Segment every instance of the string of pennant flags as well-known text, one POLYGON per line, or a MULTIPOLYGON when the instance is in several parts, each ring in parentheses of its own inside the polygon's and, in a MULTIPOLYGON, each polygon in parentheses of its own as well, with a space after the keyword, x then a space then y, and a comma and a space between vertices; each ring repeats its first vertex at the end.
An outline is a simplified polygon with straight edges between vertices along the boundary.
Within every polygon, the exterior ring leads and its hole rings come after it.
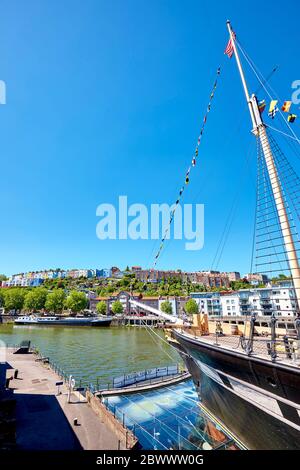
POLYGON ((154 259, 154 263, 153 267, 155 268, 159 257, 161 253, 171 225, 177 208, 180 203, 182 197, 185 189, 190 181, 190 173, 192 168, 196 166, 198 155, 199 157, 199 148, 205 128, 207 122, 208 116, 211 110, 212 103, 218 83, 218 78, 221 72, 221 68, 219 66, 216 73, 215 80, 210 94, 208 103, 196 145, 195 150, 193 154, 191 162, 185 174, 185 181, 180 190, 174 206, 173 210, 170 211, 170 218, 166 228, 156 255, 154 259))

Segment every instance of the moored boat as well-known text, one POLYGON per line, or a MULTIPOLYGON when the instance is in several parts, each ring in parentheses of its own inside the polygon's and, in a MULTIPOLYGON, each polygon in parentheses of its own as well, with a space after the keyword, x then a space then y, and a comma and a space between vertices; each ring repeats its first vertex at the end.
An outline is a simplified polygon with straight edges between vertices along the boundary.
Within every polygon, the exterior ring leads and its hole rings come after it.
POLYGON ((68 326, 87 326, 102 327, 106 327, 110 326, 112 319, 111 317, 103 316, 80 317, 48 316, 39 316, 32 314, 34 315, 30 315, 20 316, 13 321, 17 325, 46 325, 57 326, 61 325, 68 326))

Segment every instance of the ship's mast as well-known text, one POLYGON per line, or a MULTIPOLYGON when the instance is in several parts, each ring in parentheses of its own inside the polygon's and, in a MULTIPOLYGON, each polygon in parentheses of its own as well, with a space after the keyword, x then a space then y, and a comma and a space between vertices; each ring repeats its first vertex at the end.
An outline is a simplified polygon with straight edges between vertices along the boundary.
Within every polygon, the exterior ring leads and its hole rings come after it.
POLYGON ((278 217, 283 238, 289 266, 294 286, 297 304, 297 314, 300 315, 300 269, 289 220, 284 200, 282 188, 266 129, 259 110, 256 96, 254 94, 250 97, 235 40, 235 35, 231 27, 230 21, 226 21, 234 53, 241 78, 245 94, 249 109, 253 127, 252 132, 259 138, 263 152, 269 177, 278 217))

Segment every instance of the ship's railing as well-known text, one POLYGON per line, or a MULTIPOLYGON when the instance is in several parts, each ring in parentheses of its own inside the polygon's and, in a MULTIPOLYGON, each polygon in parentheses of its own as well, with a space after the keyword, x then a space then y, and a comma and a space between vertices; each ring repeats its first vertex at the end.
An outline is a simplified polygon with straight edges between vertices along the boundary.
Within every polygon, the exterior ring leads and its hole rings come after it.
POLYGON ((273 340, 269 337, 260 337, 254 336, 252 340, 250 338, 240 335, 235 335, 229 336, 217 334, 215 336, 215 345, 224 346, 234 349, 239 349, 245 351, 250 355, 265 356, 270 356, 271 360, 276 360, 278 358, 284 359, 284 358, 297 360, 300 352, 299 346, 299 342, 296 337, 291 337, 277 338, 273 340))
POLYGON ((181 333, 186 333, 196 339, 200 337, 202 341, 206 341, 217 346, 233 350, 240 351, 252 356, 268 357, 270 359, 274 362, 278 360, 288 360, 295 363, 298 363, 300 359, 300 341, 297 335, 284 335, 272 337, 271 333, 267 335, 265 334, 261 334, 247 335, 236 332, 232 334, 223 334, 221 322, 217 322, 215 332, 206 335, 198 329, 192 328, 180 328, 181 333))

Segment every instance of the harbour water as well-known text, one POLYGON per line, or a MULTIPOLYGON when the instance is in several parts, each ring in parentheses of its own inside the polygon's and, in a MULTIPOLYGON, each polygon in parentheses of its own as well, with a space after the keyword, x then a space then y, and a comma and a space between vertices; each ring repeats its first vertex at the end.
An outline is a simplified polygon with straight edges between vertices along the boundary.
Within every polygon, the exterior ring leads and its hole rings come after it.
MULTIPOLYGON (((180 358, 176 351, 167 344, 150 334, 145 328, 131 327, 118 327, 104 328, 49 326, 27 326, 8 324, 1 324, 0 329, 0 339, 9 345, 19 344, 23 340, 31 340, 31 344, 36 347, 43 355, 48 357, 67 374, 72 374, 76 380, 85 383, 94 383, 98 379, 101 384, 107 383, 114 377, 133 372, 156 367, 179 363, 180 358)), ((155 333, 163 337, 163 332, 155 329, 155 333)))

